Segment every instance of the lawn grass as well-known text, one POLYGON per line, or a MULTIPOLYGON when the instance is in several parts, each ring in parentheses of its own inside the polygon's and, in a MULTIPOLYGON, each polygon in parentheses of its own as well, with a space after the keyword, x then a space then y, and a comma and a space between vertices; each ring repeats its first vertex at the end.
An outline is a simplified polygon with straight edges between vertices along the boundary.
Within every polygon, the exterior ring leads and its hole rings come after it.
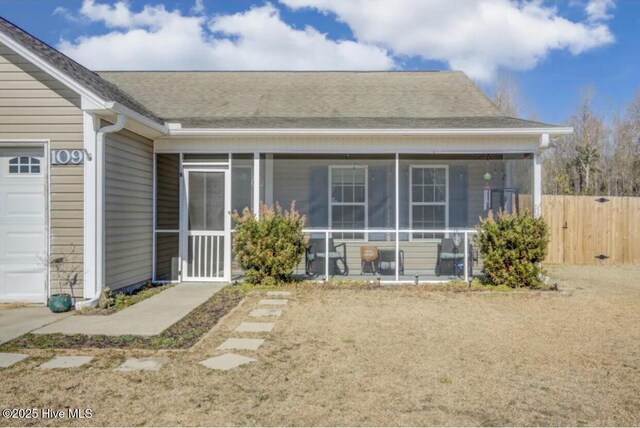
POLYGON ((0 352, 11 352, 22 349, 68 349, 91 348, 144 349, 151 350, 188 348, 195 343, 206 333, 225 315, 241 301, 246 292, 237 287, 229 286, 219 291, 175 324, 156 336, 145 336, 125 335, 119 336, 91 335, 35 334, 28 333, 0 346, 0 352))
POLYGON ((271 333, 237 333, 239 323, 258 320, 248 316, 270 289, 246 287, 244 301, 192 347, 183 351, 148 351, 133 349, 25 350, 31 357, 1 372, 0 401, 6 408, 92 408, 94 416, 91 420, 6 420, 7 425, 212 426, 640 426, 640 267, 551 266, 549 270, 553 281, 559 281, 560 292, 443 292, 431 286, 352 288, 299 285, 282 288, 291 291, 281 317, 267 319, 276 324, 271 333), (256 351, 232 351, 257 360, 227 373, 207 369, 199 362, 226 352, 217 348, 230 337, 263 338, 267 341, 256 351), (83 369, 46 371, 34 368, 55 354, 92 355, 96 359, 83 369), (168 357, 168 362, 157 372, 120 372, 112 370, 129 357, 168 357))

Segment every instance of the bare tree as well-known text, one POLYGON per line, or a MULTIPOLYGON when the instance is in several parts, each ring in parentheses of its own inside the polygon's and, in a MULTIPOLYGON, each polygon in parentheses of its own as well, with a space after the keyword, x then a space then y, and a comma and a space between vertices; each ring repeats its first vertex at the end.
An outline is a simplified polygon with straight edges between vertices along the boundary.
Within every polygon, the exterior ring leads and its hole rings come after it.
POLYGON ((492 99, 492 100, 499 108, 503 115, 510 117, 517 117, 519 112, 518 100, 520 96, 520 91, 519 86, 514 77, 509 74, 503 73, 498 77, 496 90, 492 99))
POLYGON ((638 91, 634 100, 627 108, 624 117, 615 119, 613 126, 613 137, 612 141, 613 145, 611 156, 611 168, 609 176, 611 195, 630 196, 636 196, 640 195, 640 91, 638 91))
POLYGON ((569 170, 569 177, 577 194, 592 194, 601 192, 600 174, 602 171, 603 157, 608 131, 603 119, 593 111, 592 103, 593 99, 593 90, 589 89, 584 94, 577 110, 570 118, 568 122, 574 129, 574 134, 565 139, 568 151, 567 166, 569 170))

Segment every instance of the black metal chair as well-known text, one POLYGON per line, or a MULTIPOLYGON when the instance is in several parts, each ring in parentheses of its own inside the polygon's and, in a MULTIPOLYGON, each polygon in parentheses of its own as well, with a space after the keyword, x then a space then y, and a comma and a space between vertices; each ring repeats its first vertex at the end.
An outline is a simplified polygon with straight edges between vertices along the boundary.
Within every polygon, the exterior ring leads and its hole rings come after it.
MULTIPOLYGON (((305 258, 305 269, 308 276, 316 276, 323 273, 326 259, 325 238, 311 238, 307 247, 305 258)), ((335 245, 333 238, 329 238, 329 276, 334 275, 348 276, 349 270, 347 263, 347 247, 345 243, 335 245)))
MULTIPOLYGON (((435 275, 438 277, 442 275, 453 276, 459 276, 463 274, 464 270, 464 249, 463 244, 460 246, 456 246, 454 240, 450 238, 443 238, 437 246, 437 257, 435 269, 435 275)), ((467 266, 470 277, 473 273, 473 261, 478 259, 474 257, 473 248, 470 242, 468 245, 467 266)))
MULTIPOLYGON (((381 249, 377 252, 379 253, 378 262, 379 266, 378 271, 381 275, 395 275, 395 249, 381 249)), ((404 250, 400 249, 399 252, 399 275, 404 275, 404 250)))

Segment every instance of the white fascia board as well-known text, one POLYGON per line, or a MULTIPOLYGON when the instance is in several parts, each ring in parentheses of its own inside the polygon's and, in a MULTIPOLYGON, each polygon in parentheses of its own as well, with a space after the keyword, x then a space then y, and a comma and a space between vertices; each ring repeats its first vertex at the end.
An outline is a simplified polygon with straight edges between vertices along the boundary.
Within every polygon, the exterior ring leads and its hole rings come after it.
POLYGON ((351 129, 329 128, 325 129, 285 128, 266 129, 262 128, 215 128, 211 129, 199 128, 178 128, 168 127, 169 135, 176 136, 281 136, 291 135, 295 136, 302 135, 315 136, 340 135, 351 136, 398 135, 421 136, 425 135, 444 136, 462 136, 499 135, 526 136, 547 134, 552 135, 569 135, 573 133, 573 128, 568 127, 556 128, 458 128, 436 129, 432 128, 418 129, 413 128, 409 129, 351 129))
POLYGON ((105 100, 82 85, 41 58, 30 50, 3 33, 0 33, 0 42, 8 47, 77 93, 81 96, 81 107, 83 111, 94 113, 104 113, 109 110, 124 114, 131 119, 144 125, 161 134, 167 134, 167 127, 156 122, 142 115, 119 103, 105 100))
POLYGON ((106 106, 117 113, 124 114, 128 118, 141 124, 163 135, 168 134, 169 130, 168 126, 160 124, 153 120, 119 103, 115 102, 109 102, 106 106))
POLYGON ((96 106, 105 106, 106 101, 56 68, 51 65, 30 50, 3 33, 0 33, 0 42, 2 43, 59 81, 68 87, 73 90, 96 106))

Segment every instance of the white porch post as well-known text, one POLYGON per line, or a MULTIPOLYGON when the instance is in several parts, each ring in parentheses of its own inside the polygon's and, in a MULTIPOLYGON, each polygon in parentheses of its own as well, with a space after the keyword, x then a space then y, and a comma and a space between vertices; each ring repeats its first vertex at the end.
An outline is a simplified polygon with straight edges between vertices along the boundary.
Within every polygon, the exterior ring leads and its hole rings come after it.
POLYGON ((533 168, 533 213, 535 217, 540 217, 542 214, 541 210, 542 194, 542 161, 540 152, 534 153, 533 168))
POLYGON ((260 207, 260 185, 261 187, 260 177, 261 173, 260 168, 260 152, 254 152, 253 157, 253 211, 255 216, 259 219, 260 207))
POLYGON ((399 266, 400 262, 399 257, 400 253, 399 244, 399 229, 400 221, 399 217, 400 211, 400 206, 399 183, 400 179, 399 162, 399 155, 397 152, 395 155, 395 232, 395 280, 399 282, 399 266))
POLYGON ((83 192, 84 196, 83 209, 84 213, 83 256, 84 265, 83 288, 83 297, 88 300, 97 297, 97 268, 98 261, 96 240, 98 227, 97 198, 97 176, 99 173, 99 162, 97 159, 97 131, 99 124, 95 116, 87 112, 83 112, 83 124, 85 159, 83 175, 84 175, 83 192))

